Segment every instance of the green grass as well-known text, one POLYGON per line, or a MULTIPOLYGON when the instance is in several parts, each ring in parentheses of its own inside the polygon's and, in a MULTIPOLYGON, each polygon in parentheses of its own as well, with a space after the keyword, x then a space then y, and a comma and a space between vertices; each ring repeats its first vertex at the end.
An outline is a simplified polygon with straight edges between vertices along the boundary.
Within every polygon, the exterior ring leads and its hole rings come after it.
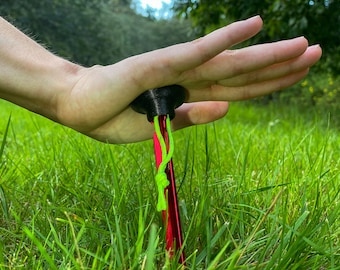
MULTIPOLYGON (((302 109, 276 104, 265 106, 245 104, 231 104, 229 116, 213 124, 190 128, 174 134, 176 148, 174 158, 175 169, 178 187, 188 269, 340 269, 340 204, 340 133, 336 115, 316 108, 302 109)), ((1 105, 0 141, 0 269, 163 269, 182 269, 175 261, 169 261, 164 250, 164 231, 160 214, 156 210, 156 189, 153 178, 155 171, 152 145, 151 141, 129 145, 109 145, 103 144, 2 101, 1 105)))

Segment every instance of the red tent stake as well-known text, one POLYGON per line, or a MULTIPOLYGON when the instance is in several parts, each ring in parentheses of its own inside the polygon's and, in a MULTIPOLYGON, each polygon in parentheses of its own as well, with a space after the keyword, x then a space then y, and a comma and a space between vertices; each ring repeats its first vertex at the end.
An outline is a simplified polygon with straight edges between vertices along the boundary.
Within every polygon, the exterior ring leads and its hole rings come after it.
MULTIPOLYGON (((167 120, 170 121, 175 117, 175 109, 183 103, 186 96, 186 92, 184 88, 178 85, 172 85, 146 91, 136 98, 131 104, 132 109, 140 113, 147 114, 147 118, 149 122, 157 121, 153 119, 158 119, 156 125, 158 135, 162 142, 164 138, 165 146, 160 144, 156 131, 154 135, 154 146, 157 170, 161 166, 161 176, 161 180, 164 181, 169 182, 169 186, 164 185, 166 202, 163 197, 161 201, 161 208, 163 217, 163 221, 166 227, 166 248, 169 253, 170 257, 173 257, 174 253, 179 251, 180 255, 179 262, 184 265, 185 263, 185 256, 183 250, 183 242, 177 196, 174 171, 171 156, 168 156, 164 163, 168 161, 167 165, 162 163, 162 158, 163 154, 169 154, 161 152, 169 152, 169 135, 167 129, 167 120), (163 166, 165 167, 165 171, 163 171, 163 166), (166 174, 166 179, 164 179, 166 174)), ((160 187, 159 191, 162 196, 164 182, 160 187)))
MULTIPOLYGON (((168 164, 165 172, 170 183, 168 187, 165 190, 165 195, 167 199, 167 204, 168 206, 166 211, 162 211, 163 221, 166 227, 166 248, 169 252, 171 258, 175 251, 181 251, 179 261, 183 265, 185 262, 185 255, 183 249, 183 240, 181 227, 180 216, 178 206, 176 186, 172 160, 168 164)), ((169 148, 169 143, 168 136, 166 128, 166 116, 161 115, 158 119, 161 133, 166 143, 167 149, 169 148)), ((156 160, 156 167, 158 168, 162 160, 162 153, 161 148, 158 139, 155 133, 154 135, 154 148, 156 160)))

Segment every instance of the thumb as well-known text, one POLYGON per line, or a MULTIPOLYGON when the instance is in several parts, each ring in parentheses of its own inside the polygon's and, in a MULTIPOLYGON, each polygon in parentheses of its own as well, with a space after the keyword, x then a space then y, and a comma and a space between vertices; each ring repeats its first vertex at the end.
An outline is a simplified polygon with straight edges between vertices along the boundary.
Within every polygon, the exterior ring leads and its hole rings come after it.
POLYGON ((176 111, 176 116, 173 121, 173 126, 174 130, 182 129, 189 126, 208 123, 219 119, 223 117, 227 114, 228 110, 228 102, 214 101, 206 101, 204 102, 186 103, 179 107, 176 111))

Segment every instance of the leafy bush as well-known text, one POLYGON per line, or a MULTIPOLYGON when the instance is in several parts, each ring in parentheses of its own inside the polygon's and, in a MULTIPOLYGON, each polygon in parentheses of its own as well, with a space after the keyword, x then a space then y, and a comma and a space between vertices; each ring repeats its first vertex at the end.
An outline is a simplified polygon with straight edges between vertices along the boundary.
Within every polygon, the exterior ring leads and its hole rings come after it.
POLYGON ((278 95, 279 99, 286 102, 300 104, 300 106, 317 106, 321 108, 324 108, 330 111, 334 111, 340 108, 340 77, 335 77, 330 74, 323 74, 313 73, 307 77, 298 84, 292 87, 291 89, 283 91, 278 95))

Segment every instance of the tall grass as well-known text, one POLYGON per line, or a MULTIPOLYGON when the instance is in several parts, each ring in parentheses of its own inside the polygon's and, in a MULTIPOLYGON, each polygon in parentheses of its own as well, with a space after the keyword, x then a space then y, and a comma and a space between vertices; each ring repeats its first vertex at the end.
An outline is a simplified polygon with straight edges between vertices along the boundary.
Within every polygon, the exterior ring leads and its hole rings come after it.
MULTIPOLYGON (((301 110, 281 104, 262 106, 246 104, 232 104, 228 117, 213 124, 190 128, 174 134, 176 147, 174 162, 179 192, 180 207, 185 238, 185 250, 188 269, 340 269, 340 223, 339 219, 340 149, 339 127, 334 124, 337 116, 315 108, 301 110)), ((156 188, 154 182, 154 166, 152 142, 127 145, 108 145, 100 143, 1 101, 0 146, 0 159, 0 269, 182 269, 174 260, 169 260, 165 252, 164 231, 160 214, 156 210, 156 188)))

